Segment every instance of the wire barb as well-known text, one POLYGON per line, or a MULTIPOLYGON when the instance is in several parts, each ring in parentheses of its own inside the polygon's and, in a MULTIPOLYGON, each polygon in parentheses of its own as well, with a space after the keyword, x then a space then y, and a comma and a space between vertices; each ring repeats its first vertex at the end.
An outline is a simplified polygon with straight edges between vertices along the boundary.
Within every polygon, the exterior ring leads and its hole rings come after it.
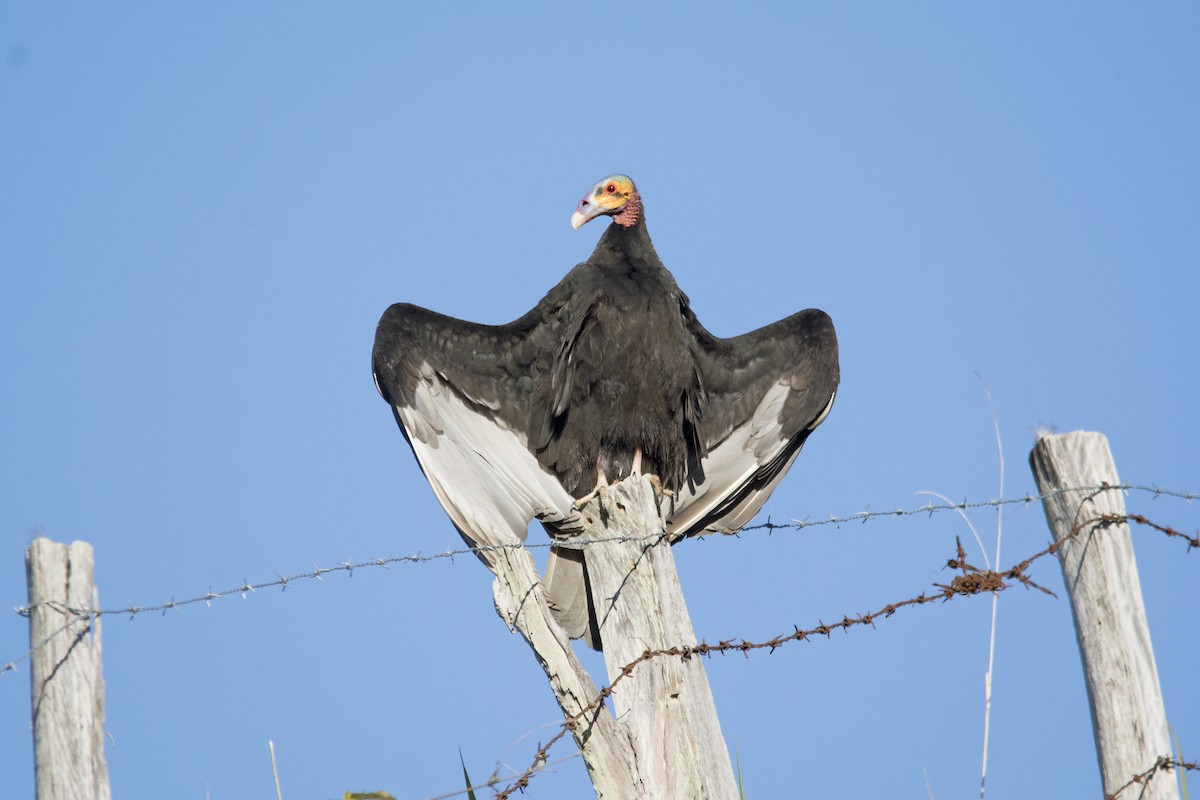
POLYGON ((1166 756, 1159 756, 1152 766, 1134 776, 1114 793, 1105 795, 1105 800, 1118 800, 1125 791, 1136 785, 1142 787, 1137 797, 1142 797, 1151 781, 1162 771, 1169 772, 1175 768, 1191 771, 1200 771, 1200 763, 1194 762, 1189 762, 1166 756))

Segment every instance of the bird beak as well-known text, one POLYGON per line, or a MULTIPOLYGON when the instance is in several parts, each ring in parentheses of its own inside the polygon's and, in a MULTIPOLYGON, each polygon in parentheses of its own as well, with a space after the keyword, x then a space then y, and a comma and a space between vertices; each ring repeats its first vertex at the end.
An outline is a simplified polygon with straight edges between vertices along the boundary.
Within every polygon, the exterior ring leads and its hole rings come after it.
POLYGON ((592 219, 605 211, 604 207, 592 202, 587 196, 579 202, 570 220, 573 229, 577 230, 583 225, 592 219))
POLYGON ((594 185, 578 204, 571 218, 571 225, 576 230, 599 215, 615 215, 626 205, 633 191, 632 184, 627 177, 614 175, 594 185), (623 191, 616 192, 614 183, 621 182, 623 191), (628 184, 628 191, 624 191, 624 184, 628 184), (608 191, 605 187, 612 187, 614 191, 608 191))

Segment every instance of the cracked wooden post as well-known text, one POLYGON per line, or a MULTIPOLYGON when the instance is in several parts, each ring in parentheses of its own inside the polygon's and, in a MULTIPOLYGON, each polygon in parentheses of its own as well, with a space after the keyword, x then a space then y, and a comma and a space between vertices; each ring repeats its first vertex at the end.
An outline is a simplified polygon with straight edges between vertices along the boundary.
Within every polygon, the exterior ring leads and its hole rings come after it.
MULTIPOLYGON (((1105 796, 1111 796, 1154 764, 1159 756, 1171 756, 1168 728, 1128 525, 1123 520, 1126 514, 1123 493, 1118 489, 1097 490, 1100 485, 1118 486, 1120 482, 1106 438, 1101 433, 1079 431, 1040 437, 1031 453, 1030 463, 1043 499, 1044 512, 1054 536, 1070 602, 1083 666, 1105 796)), ((1126 790, 1126 796, 1155 800, 1179 800, 1175 777, 1168 772, 1143 786, 1137 785, 1126 790)))
MULTIPOLYGON (((507 548, 496 551, 493 590, 497 611, 510 627, 519 631, 533 650, 567 719, 572 719, 584 711, 599 693, 587 671, 578 660, 566 634, 553 619, 544 595, 543 588, 529 552, 523 548, 507 548)), ((619 726, 602 704, 572 724, 572 732, 600 800, 635 800, 647 796, 640 791, 642 783, 629 734, 619 726)))
POLYGON ((31 659, 31 691, 37 800, 109 800, 110 794, 104 746, 104 696, 99 617, 78 614, 73 609, 96 609, 99 603, 93 580, 93 547, 80 541, 67 545, 38 537, 26 551, 29 606, 31 659))
MULTIPOLYGON (((610 683, 615 682, 623 669, 646 651, 693 645, 697 640, 685 604, 672 553, 657 506, 654 490, 646 477, 625 480, 610 487, 603 518, 594 502, 583 508, 586 538, 602 540, 587 547, 586 558, 610 683), (633 541, 614 540, 619 536, 636 537, 633 541)), ((641 663, 614 688, 613 699, 616 718, 630 732, 646 789, 645 798, 703 798, 707 800, 737 800, 738 789, 701 657, 659 656, 641 663)))
MULTIPOLYGON (((729 755, 720 728, 701 657, 662 656, 641 662, 615 686, 612 697, 615 716, 601 706, 590 725, 577 726, 574 732, 599 798, 686 798, 698 800, 736 800, 738 792, 729 755)), ((582 540, 598 540, 586 545, 586 559, 611 686, 624 668, 647 651, 696 644, 653 488, 646 477, 636 477, 610 485, 604 497, 593 500, 580 509, 587 523, 582 540)), ((525 636, 542 664, 565 714, 570 717, 598 695, 561 629, 553 621, 527 551, 503 550, 494 587, 498 612, 525 636)))

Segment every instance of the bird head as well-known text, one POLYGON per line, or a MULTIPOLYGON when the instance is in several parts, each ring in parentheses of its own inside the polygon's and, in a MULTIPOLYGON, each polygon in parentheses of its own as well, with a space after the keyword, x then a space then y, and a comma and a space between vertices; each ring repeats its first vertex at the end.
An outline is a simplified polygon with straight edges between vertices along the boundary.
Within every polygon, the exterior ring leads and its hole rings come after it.
POLYGON ((614 174, 596 183, 580 201, 571 219, 571 226, 577 230, 583 225, 597 216, 606 215, 614 217, 614 222, 628 227, 634 225, 638 219, 640 208, 640 199, 633 181, 627 176, 620 174, 614 174))

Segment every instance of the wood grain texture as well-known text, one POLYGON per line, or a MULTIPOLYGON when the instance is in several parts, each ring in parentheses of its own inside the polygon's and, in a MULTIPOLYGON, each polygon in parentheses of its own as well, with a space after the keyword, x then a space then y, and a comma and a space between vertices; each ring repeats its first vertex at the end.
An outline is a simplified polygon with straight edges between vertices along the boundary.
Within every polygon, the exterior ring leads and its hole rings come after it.
POLYGON ((104 748, 104 691, 99 618, 80 615, 68 609, 97 609, 92 546, 82 541, 67 545, 38 537, 26 551, 30 618, 32 715, 35 751, 35 774, 38 800, 110 800, 110 792, 104 748))
MULTIPOLYGON (((616 684, 611 700, 613 712, 604 706, 572 730, 599 798, 693 798, 697 800, 737 800, 738 790, 701 658, 661 657, 643 661, 617 683, 623 668, 647 651, 696 644, 653 488, 647 478, 638 476, 611 485, 603 495, 582 506, 587 557, 587 568, 600 626, 610 685, 616 684)), ((536 654, 566 718, 573 718, 599 694, 592 680, 577 659, 565 632, 553 620, 529 553, 513 547, 498 552, 493 590, 498 612, 507 623, 522 634, 536 654)))
MULTIPOLYGON (((606 514, 601 515, 595 501, 584 508, 585 536, 602 540, 587 547, 587 563, 610 683, 614 683, 624 667, 647 651, 695 644, 697 640, 688 614, 670 546, 650 482, 641 476, 614 484, 602 500, 606 514), (636 537, 658 532, 662 537, 639 541, 613 540, 616 533, 636 537)), ((616 686, 613 696, 614 714, 629 732, 648 791, 645 797, 735 800, 739 794, 701 657, 664 656, 642 662, 616 686)))
MULTIPOLYGON (((1117 792, 1134 776, 1151 767, 1159 756, 1171 756, 1168 728, 1128 524, 1100 521, 1125 518, 1126 511, 1122 491, 1087 488, 1120 483, 1106 437, 1099 433, 1079 431, 1039 438, 1029 458, 1041 494, 1055 493, 1043 500, 1044 511, 1056 542, 1061 544, 1058 554, 1073 614, 1091 710, 1099 763, 1106 796, 1117 792)), ((1178 790, 1173 776, 1163 774, 1143 787, 1128 788, 1125 794, 1151 800, 1178 800, 1178 790)))
MULTIPOLYGON (((493 566, 496 576, 492 587, 497 611, 510 628, 519 632, 532 649, 566 718, 573 719, 593 701, 599 693, 589 674, 576 657, 567 634, 554 620, 545 598, 544 587, 527 550, 522 547, 496 551, 493 566)), ((601 707, 572 725, 572 734, 581 752, 599 800, 633 800, 646 797, 629 733, 618 725, 606 708, 601 707)))

